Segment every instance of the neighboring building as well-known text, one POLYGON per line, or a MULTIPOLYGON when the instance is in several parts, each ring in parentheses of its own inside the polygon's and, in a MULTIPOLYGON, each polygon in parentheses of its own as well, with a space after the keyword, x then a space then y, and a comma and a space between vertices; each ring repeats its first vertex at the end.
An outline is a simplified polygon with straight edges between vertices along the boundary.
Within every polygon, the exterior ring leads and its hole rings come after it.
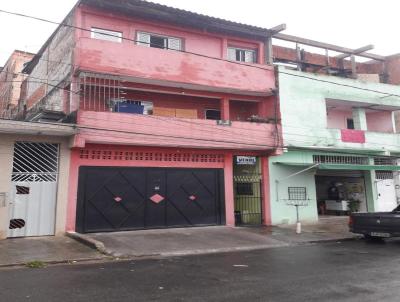
POLYGON ((209 225, 270 224, 269 204, 268 157, 279 152, 279 114, 275 88, 274 67, 264 64, 264 43, 270 32, 264 29, 197 14, 144 1, 101 1, 81 0, 63 22, 86 30, 60 26, 24 70, 30 74, 25 87, 26 120, 35 121, 70 121, 74 118, 79 132, 71 142, 71 157, 67 230, 85 232, 209 225), (34 78, 46 79, 51 85, 35 82, 34 78))
MULTIPOLYGON (((376 75, 371 74, 358 76, 354 74, 355 79, 313 73, 280 67, 278 72, 280 107, 282 119, 283 144, 287 150, 283 155, 270 158, 271 196, 271 212, 273 224, 296 222, 296 213, 295 204, 299 204, 300 219, 306 221, 316 221, 320 215, 344 214, 348 209, 348 200, 356 200, 360 211, 390 211, 396 206, 399 200, 398 172, 400 168, 397 161, 400 157, 400 137, 396 128, 395 112, 400 110, 400 86, 379 83, 381 77, 388 82, 393 81, 394 74, 389 75, 380 70, 376 71, 376 75)), ((368 65, 359 64, 357 70, 370 72, 374 70, 370 62, 368 65)))
POLYGON ((4 65, 0 70, 0 118, 13 118, 18 110, 17 108, 20 97, 21 89, 21 85, 26 76, 21 73, 23 69, 25 64, 33 58, 34 54, 18 50, 15 50, 11 55, 4 65))
POLYGON ((68 184, 68 175, 70 159, 69 139, 77 132, 72 125, 52 125, 0 119, 0 165, 1 169, 0 178, 0 240, 9 237, 55 235, 65 233, 68 184))

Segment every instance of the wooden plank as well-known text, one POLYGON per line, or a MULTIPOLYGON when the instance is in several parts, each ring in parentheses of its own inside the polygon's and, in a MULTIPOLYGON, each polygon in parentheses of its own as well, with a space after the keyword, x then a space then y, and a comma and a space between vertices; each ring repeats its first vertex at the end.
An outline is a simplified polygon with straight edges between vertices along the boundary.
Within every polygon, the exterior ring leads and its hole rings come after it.
POLYGON ((175 108, 168 108, 158 107, 154 107, 153 110, 153 115, 160 116, 170 117, 174 117, 176 116, 176 112, 175 108))
POLYGON ((265 41, 265 56, 264 61, 265 59, 265 64, 270 65, 274 64, 273 63, 273 50, 272 39, 271 37, 267 37, 265 41))
MULTIPOLYGON (((272 37, 281 40, 292 42, 301 44, 330 50, 343 53, 350 53, 350 54, 355 50, 353 49, 347 48, 327 43, 317 41, 299 37, 280 33, 278 33, 272 37)), ((384 56, 368 53, 360 53, 359 56, 368 58, 380 61, 384 61, 385 57, 384 56)))
POLYGON ((183 118, 196 119, 198 118, 198 114, 196 109, 176 109, 176 117, 179 118, 183 118))
POLYGON ((272 36, 284 30, 286 30, 286 24, 284 23, 282 24, 281 24, 271 28, 268 30, 272 36))
POLYGON ((336 56, 335 58, 339 59, 343 59, 352 55, 359 55, 364 52, 365 52, 374 48, 374 45, 370 44, 371 45, 367 45, 354 50, 352 53, 347 53, 336 56))
POLYGON ((351 57, 351 62, 352 74, 352 78, 356 79, 357 77, 357 72, 356 65, 355 56, 353 55, 349 56, 351 57))

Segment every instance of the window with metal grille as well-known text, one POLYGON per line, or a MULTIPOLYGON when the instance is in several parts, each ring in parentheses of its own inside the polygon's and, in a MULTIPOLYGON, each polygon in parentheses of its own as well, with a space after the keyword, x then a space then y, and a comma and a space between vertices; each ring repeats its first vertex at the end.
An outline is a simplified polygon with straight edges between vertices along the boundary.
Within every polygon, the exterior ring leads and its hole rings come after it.
POLYGON ((236 194, 239 195, 253 195, 253 183, 241 182, 240 183, 236 183, 236 194))
POLYGON ((152 34, 144 32, 139 32, 138 31, 136 40, 138 45, 157 48, 166 49, 178 50, 182 50, 182 39, 178 38, 152 34))
POLYGON ((288 187, 288 199, 291 200, 306 200, 307 198, 307 196, 306 187, 288 187))
POLYGON ((12 178, 13 181, 54 181, 57 179, 58 167, 58 156, 59 148, 58 144, 31 142, 16 142, 14 148, 12 178))
POLYGON ((232 47, 228 47, 228 60, 243 62, 254 63, 256 62, 256 51, 254 50, 248 49, 244 49, 232 47))
POLYGON ((375 171, 375 175, 376 179, 382 180, 387 179, 393 179, 394 177, 393 171, 375 171))
POLYGON ((369 161, 368 157, 349 156, 339 155, 313 155, 313 162, 315 163, 319 163, 324 164, 322 163, 335 164, 349 164, 368 165, 369 161))
POLYGON ((114 42, 122 42, 122 33, 120 32, 103 29, 95 28, 92 27, 91 30, 91 38, 97 39, 114 42))
POLYGON ((374 160, 374 165, 397 165, 398 158, 390 157, 375 157, 374 160))

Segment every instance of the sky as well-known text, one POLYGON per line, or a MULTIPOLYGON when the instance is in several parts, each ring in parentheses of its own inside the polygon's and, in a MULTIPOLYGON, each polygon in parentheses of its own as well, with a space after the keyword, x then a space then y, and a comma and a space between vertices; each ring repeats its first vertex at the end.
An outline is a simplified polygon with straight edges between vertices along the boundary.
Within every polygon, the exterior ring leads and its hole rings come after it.
MULTIPOLYGON (((153 0, 156 2, 179 8, 243 23, 269 28, 284 23, 288 26, 284 33, 351 48, 358 48, 370 44, 375 46, 373 53, 384 55, 400 53, 400 40, 398 32, 400 28, 400 1, 392 0, 337 0, 333 1, 323 0, 247 0, 243 1, 235 0, 153 0)), ((56 26, 51 24, 15 16, 10 16, 0 12, 0 67, 4 64, 14 49, 32 52, 37 52, 54 30, 56 26)), ((0 0, 0 9, 26 14, 55 21, 60 23, 78 0, 0 0)))

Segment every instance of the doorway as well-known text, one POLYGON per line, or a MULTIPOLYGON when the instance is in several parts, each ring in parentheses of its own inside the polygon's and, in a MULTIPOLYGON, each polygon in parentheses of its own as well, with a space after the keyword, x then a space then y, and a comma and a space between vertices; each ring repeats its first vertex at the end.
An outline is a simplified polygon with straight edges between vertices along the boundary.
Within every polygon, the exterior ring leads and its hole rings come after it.
POLYGON ((315 176, 318 214, 321 216, 337 216, 348 215, 351 211, 358 212, 367 212, 367 201, 365 183, 363 173, 360 171, 349 171, 333 170, 329 171, 319 170, 315 176))
POLYGON ((234 195, 235 217, 235 225, 261 225, 263 222, 262 217, 262 195, 261 193, 262 181, 260 165, 260 160, 258 157, 248 156, 234 156, 234 195))
POLYGON ((13 167, 10 197, 9 216, 9 224, 8 237, 39 236, 54 235, 55 229, 55 220, 57 188, 59 145, 57 144, 30 142, 17 142, 14 146, 13 167))

